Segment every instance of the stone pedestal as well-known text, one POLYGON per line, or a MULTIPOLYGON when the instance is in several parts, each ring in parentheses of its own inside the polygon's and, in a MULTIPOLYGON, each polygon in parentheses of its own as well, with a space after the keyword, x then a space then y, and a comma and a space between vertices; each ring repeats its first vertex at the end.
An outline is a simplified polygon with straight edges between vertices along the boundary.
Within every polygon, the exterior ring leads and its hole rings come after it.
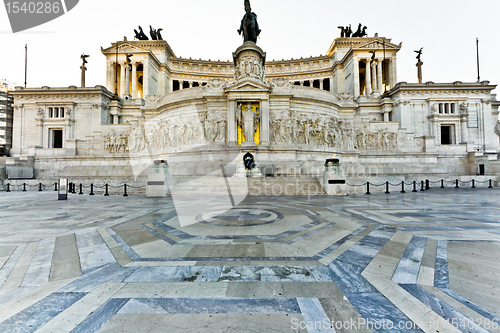
POLYGON ((148 177, 148 180, 146 186, 146 197, 165 197, 168 195, 172 181, 171 176, 169 172, 169 166, 164 163, 158 163, 156 161, 151 173, 148 177))
POLYGON ((326 161, 325 165, 325 169, 323 177, 322 184, 323 188, 328 195, 347 195, 347 188, 346 179, 344 174, 341 168, 341 165, 338 159, 332 159, 326 161))
MULTIPOLYGON (((236 167, 236 172, 234 176, 235 177, 264 177, 262 173, 261 174, 261 169, 259 165, 257 165, 257 161, 255 161, 255 166, 256 167, 251 170, 247 170, 243 162, 243 154, 240 154, 239 161, 236 167)), ((258 147, 254 144, 246 143, 246 142, 242 144, 242 147, 251 147, 255 149, 258 147)), ((250 152, 255 155, 255 151, 250 152)))

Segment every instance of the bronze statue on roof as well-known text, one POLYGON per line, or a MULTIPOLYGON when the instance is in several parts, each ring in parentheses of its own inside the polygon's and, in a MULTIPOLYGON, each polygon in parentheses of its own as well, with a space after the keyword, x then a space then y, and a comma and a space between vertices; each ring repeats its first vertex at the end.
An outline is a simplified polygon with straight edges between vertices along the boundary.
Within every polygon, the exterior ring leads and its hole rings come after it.
POLYGON ((243 34, 244 42, 251 41, 256 43, 261 31, 258 24, 257 19, 257 15, 251 11, 250 0, 245 0, 245 9, 246 13, 242 19, 240 28, 238 31, 239 35, 243 34))

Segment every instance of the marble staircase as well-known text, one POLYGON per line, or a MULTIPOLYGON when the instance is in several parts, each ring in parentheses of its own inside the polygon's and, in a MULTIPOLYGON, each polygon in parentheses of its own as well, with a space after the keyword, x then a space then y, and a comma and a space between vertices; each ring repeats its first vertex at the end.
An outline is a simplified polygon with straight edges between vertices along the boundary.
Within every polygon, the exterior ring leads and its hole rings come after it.
POLYGON ((258 178, 218 177, 200 177, 196 178, 174 178, 174 184, 171 189, 171 195, 180 196, 225 196, 229 194, 237 196, 292 196, 325 195, 325 193, 316 177, 262 177, 258 178))

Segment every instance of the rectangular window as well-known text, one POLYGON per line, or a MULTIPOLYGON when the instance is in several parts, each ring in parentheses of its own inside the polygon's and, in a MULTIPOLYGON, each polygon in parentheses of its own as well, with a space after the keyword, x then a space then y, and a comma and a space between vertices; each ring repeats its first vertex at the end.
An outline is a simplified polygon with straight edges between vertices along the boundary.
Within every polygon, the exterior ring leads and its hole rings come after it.
POLYGON ((49 118, 53 118, 54 116, 53 112, 53 108, 51 106, 49 109, 49 118))
POLYGON ((449 112, 449 104, 447 103, 444 104, 445 108, 445 114, 448 114, 449 112))
POLYGON ((61 130, 52 130, 52 148, 56 149, 60 149, 63 148, 63 131, 61 130))
POLYGON ((64 118, 64 108, 61 108, 60 110, 60 114, 61 118, 64 118))
POLYGON ((450 105, 450 110, 451 114, 455 114, 455 105, 456 104, 452 103, 450 105))
POLYGON ((453 134, 452 130, 454 126, 448 125, 442 125, 441 128, 441 144, 444 145, 449 145, 453 144, 453 139, 452 134, 453 134))
POLYGON ((442 114, 443 114, 443 105, 441 102, 439 105, 439 113, 442 114))

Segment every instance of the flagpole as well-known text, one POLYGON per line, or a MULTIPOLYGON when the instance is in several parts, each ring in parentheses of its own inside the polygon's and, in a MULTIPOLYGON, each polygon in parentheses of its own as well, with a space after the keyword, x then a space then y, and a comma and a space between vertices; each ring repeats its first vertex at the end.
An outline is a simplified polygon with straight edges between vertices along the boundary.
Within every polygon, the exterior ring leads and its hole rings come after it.
POLYGON ((28 53, 27 43, 25 46, 25 77, 24 88, 28 87, 27 86, 27 51, 28 53))
POLYGON ((476 42, 477 56, 477 64, 478 78, 478 82, 480 82, 480 72, 479 55, 479 42, 478 38, 476 38, 476 42))

